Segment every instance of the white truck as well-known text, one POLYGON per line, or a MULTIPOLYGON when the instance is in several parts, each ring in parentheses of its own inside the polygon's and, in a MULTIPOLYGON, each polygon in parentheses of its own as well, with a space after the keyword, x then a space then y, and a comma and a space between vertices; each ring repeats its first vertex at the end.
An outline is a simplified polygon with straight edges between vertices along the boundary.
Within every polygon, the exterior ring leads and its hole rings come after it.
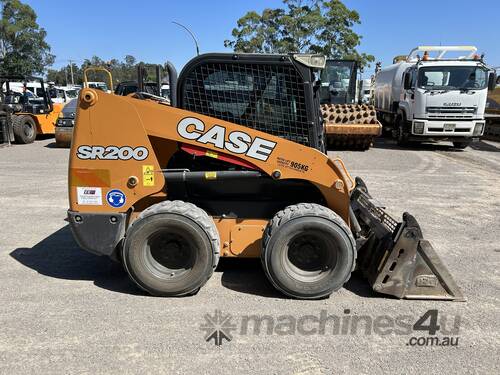
POLYGON ((375 78, 374 99, 378 119, 382 122, 385 131, 389 131, 401 146, 411 141, 451 141, 455 148, 464 149, 473 141, 478 140, 484 131, 485 123, 484 114, 488 89, 495 89, 495 72, 489 69, 477 54, 477 48, 470 46, 419 46, 411 51, 407 58, 378 71, 375 78))
POLYGON ((362 79, 359 85, 359 94, 358 96, 360 105, 361 104, 369 104, 371 99, 372 93, 372 84, 371 79, 362 79))

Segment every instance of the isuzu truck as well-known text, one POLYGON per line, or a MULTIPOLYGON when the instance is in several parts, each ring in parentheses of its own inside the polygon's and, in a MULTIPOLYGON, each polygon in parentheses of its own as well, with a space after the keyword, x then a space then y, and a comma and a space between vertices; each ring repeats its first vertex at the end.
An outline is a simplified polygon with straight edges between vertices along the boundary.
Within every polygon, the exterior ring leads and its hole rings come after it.
POLYGON ((375 80, 374 96, 378 119, 382 122, 385 131, 397 139, 399 145, 404 145, 411 141, 421 142, 426 141, 451 141, 455 148, 464 149, 473 141, 479 140, 484 131, 485 123, 484 116, 488 89, 494 89, 496 76, 493 70, 488 67, 477 53, 477 48, 473 46, 419 46, 411 51, 407 58, 378 71, 375 80))

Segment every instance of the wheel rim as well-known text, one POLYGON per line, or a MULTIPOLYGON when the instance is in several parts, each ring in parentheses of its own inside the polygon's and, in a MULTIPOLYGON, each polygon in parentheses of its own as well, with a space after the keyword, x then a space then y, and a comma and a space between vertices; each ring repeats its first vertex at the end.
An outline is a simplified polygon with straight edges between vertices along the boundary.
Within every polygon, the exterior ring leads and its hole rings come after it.
POLYGON ((171 230, 163 230, 153 233, 145 242, 143 254, 143 260, 145 265, 152 274, 159 278, 170 280, 180 278, 187 274, 193 267, 196 257, 196 253, 190 242, 185 235, 171 230))
POLYGON ((288 242, 287 249, 282 254, 282 263, 285 270, 292 278, 304 282, 316 282, 328 277, 334 272, 337 261, 337 257, 338 247, 334 241, 323 233, 319 231, 309 231, 306 233, 302 233, 295 236, 288 242))
POLYGON ((24 133, 27 138, 32 138, 34 134, 34 129, 33 124, 32 124, 28 121, 24 123, 23 130, 24 133))

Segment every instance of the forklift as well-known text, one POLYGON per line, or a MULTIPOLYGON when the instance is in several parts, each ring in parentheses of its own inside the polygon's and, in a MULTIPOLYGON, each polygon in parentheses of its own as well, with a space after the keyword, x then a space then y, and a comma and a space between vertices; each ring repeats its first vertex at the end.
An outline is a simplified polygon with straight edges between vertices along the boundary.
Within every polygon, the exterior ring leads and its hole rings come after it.
POLYGON ((50 134, 54 134, 56 121, 63 106, 63 104, 52 103, 49 91, 46 87, 42 78, 29 76, 22 76, 11 75, 7 76, 0 76, 0 97, 4 111, 10 112, 13 136, 16 143, 25 144, 33 143, 37 135, 50 134), (38 93, 43 95, 39 96, 27 89, 27 82, 37 82, 41 85, 38 93))

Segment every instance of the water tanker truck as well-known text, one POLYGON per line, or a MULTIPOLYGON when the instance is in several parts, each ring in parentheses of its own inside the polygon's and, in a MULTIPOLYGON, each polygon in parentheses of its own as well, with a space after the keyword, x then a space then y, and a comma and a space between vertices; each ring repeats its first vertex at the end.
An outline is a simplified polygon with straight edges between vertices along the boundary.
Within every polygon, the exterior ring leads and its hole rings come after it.
POLYGON ((375 78, 374 99, 378 119, 383 123, 384 131, 389 132, 401 146, 411 141, 419 142, 428 141, 451 141, 455 148, 464 149, 483 134, 485 125, 485 108, 488 89, 495 89, 495 74, 477 54, 477 48, 472 46, 419 46, 411 51, 408 57, 378 71, 375 78))

